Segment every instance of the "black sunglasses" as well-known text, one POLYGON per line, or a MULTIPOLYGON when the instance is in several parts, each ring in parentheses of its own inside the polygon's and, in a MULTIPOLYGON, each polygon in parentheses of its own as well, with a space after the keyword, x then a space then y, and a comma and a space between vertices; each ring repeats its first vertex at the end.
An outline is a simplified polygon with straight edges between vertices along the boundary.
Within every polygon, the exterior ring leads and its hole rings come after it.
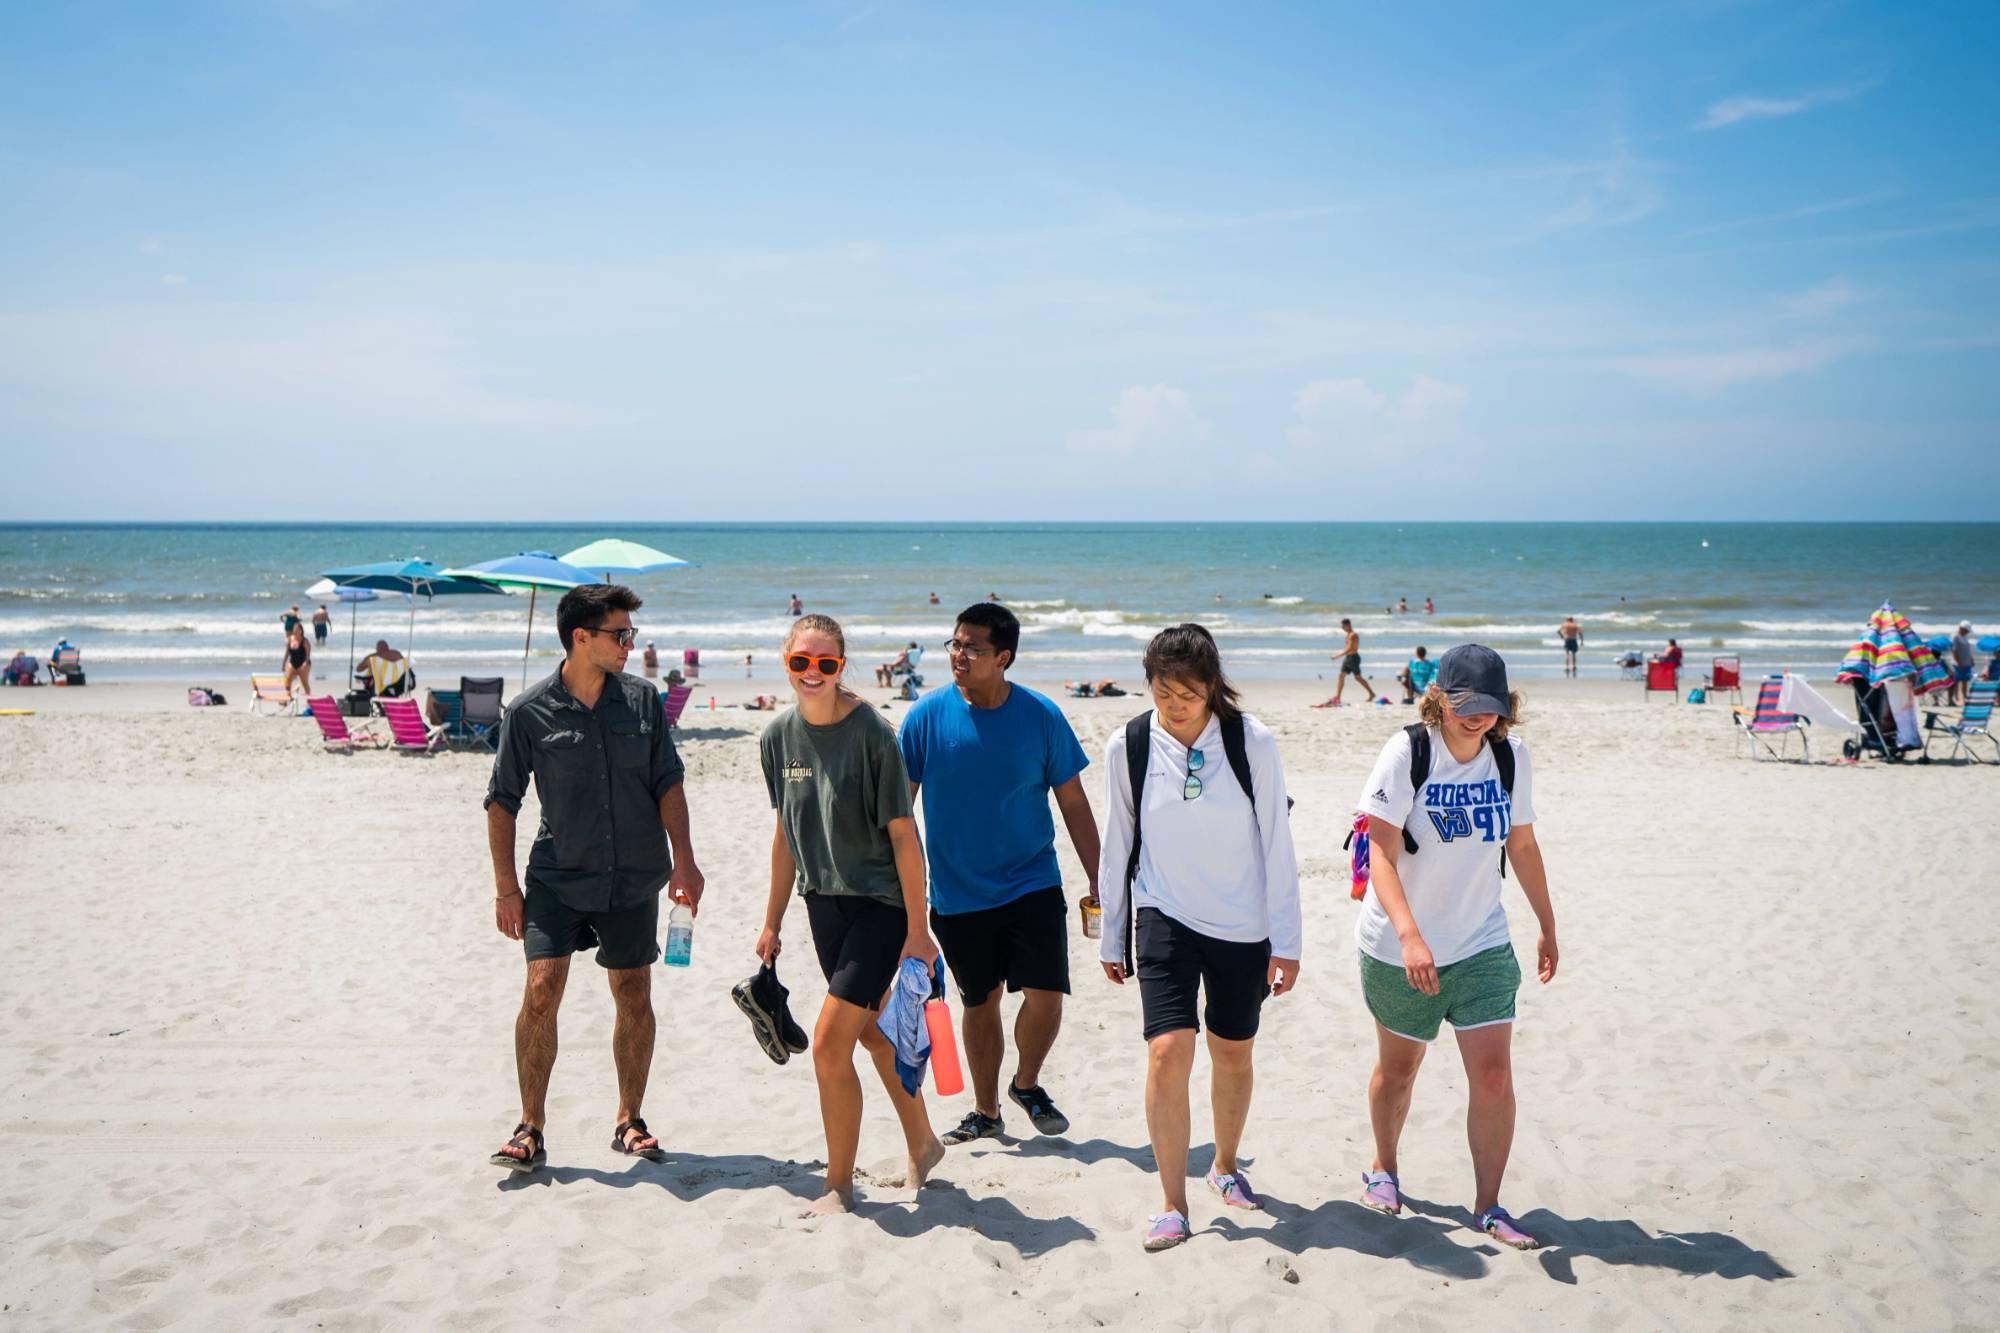
POLYGON ((603 634, 613 636, 622 647, 629 648, 634 645, 638 631, 636 627, 631 627, 619 629, 608 629, 588 626, 580 627, 593 634, 603 634))

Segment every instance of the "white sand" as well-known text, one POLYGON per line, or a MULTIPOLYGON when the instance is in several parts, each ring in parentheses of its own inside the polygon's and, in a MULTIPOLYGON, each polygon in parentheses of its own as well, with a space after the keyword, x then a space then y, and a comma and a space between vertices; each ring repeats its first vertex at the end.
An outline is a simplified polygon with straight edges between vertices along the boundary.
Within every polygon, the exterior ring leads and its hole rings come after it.
MULTIPOLYGON (((1307 890, 1307 958, 1299 992, 1267 1007, 1245 1158, 1269 1211, 1227 1216, 1196 1186, 1193 1242, 1163 1256, 1141 1253, 1137 1230, 1159 1205, 1143 1128, 1137 988, 1113 989, 1073 937, 1076 998, 1044 1079, 1075 1124, 1072 1137, 955 1149, 922 1195, 865 1184, 859 1215, 803 1224, 792 1215, 815 1187, 822 1142, 809 1059, 771 1066, 726 995, 752 968, 771 821, 753 745, 760 715, 697 709, 683 734, 696 841, 709 886, 691 970, 654 972, 661 1031, 647 1114, 672 1153, 661 1167, 611 1154, 610 1001, 587 958, 574 970, 551 1102, 551 1170, 515 1181, 485 1163, 517 1116, 510 1038, 521 952, 493 931, 481 812, 486 758, 321 754, 311 722, 188 709, 161 687, 7 693, 38 716, 0 719, 0 903, 7 944, 0 1045, 0 1327, 532 1328, 564 1315, 586 1327, 792 1329, 920 1322, 927 1328, 1992 1328, 2000 1283, 1995 1083, 2000 770, 1757 765, 1734 757, 1726 709, 1642 701, 1636 687, 1532 682, 1527 729, 1564 953, 1555 985, 1525 987, 1516 1050, 1521 1122, 1504 1199, 1550 1248, 1516 1255, 1469 1230, 1463 1080, 1445 1043, 1419 1082, 1402 1158, 1415 1214, 1386 1220, 1351 1202, 1370 1151, 1363 1094, 1373 1042, 1356 983, 1342 838, 1355 789, 1402 708, 1308 712, 1306 688, 1254 690, 1252 703, 1284 743, 1307 890)), ((785 974, 807 1024, 822 995, 800 907, 794 906, 785 974)), ((883 1096, 871 1090, 860 1160, 886 1168, 901 1144, 883 1096)), ((1136 700, 1070 705, 1092 754, 1136 700)), ((1532 919, 1510 891, 1517 947, 1532 958, 1532 919)), ((1195 1086, 1197 1145, 1207 1141, 1205 1056, 1195 1086)), ((931 1106, 940 1130, 969 1108, 964 1096, 931 1106)))

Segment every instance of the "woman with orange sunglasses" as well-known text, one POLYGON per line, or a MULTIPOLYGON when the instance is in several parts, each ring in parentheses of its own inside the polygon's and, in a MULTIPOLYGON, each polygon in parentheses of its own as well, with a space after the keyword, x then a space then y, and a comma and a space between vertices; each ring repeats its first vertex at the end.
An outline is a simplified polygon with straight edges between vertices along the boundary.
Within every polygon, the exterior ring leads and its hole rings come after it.
POLYGON ((868 1051, 902 1125, 909 1157, 906 1184, 917 1189, 945 1154, 931 1127, 921 1094, 906 1094, 896 1072, 892 1048, 874 1022, 903 958, 914 957, 934 966, 939 950, 927 930, 925 862, 914 819, 910 785, 893 728, 840 681, 845 664, 844 632, 834 619, 813 613, 793 621, 781 655, 798 706, 774 720, 761 737, 762 766, 776 817, 771 853, 770 896, 756 954, 772 964, 781 950, 781 926, 794 886, 805 897, 810 930, 829 989, 815 1025, 811 1046, 827 1143, 826 1191, 804 1214, 813 1217, 852 1209, 863 1092, 853 1058, 857 1043, 868 1051))

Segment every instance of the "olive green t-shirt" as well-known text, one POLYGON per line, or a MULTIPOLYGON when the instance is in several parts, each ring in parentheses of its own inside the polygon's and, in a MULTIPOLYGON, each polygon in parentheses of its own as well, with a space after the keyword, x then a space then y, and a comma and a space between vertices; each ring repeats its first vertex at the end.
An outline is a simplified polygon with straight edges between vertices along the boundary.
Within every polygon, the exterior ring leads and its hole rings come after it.
POLYGON ((907 775, 894 731, 869 705, 860 704, 838 723, 822 726, 807 723, 793 707, 767 726, 761 738, 761 758, 768 789, 798 869, 797 888, 801 893, 869 897, 900 908, 905 903, 887 828, 890 822, 914 813, 907 775))

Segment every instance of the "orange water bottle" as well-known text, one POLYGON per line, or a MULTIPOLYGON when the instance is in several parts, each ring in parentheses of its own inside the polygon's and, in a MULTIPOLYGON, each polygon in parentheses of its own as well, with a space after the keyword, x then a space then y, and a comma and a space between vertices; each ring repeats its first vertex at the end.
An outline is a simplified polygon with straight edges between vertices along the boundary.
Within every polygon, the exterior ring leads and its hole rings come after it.
POLYGON ((925 1004, 924 1015, 931 1046, 930 1059, 934 1091, 941 1096, 954 1096, 963 1091, 963 1080, 950 1011, 943 994, 942 967, 938 965, 934 978, 934 996, 925 1004))

